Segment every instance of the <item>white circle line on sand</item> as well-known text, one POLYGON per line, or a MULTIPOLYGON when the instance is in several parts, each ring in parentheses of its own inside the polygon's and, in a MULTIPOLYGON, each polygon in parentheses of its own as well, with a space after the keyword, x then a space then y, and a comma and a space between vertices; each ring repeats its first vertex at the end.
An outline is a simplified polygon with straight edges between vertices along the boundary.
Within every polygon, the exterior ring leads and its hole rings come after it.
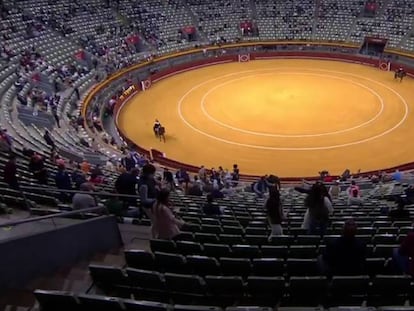
POLYGON ((358 86, 367 90, 373 94, 379 100, 381 107, 377 114, 370 119, 358 125, 346 129, 322 133, 312 134, 277 134, 260 132, 247 130, 235 127, 227 124, 218 120, 209 114, 205 107, 205 101, 210 94, 219 88, 232 83, 232 82, 249 78, 253 76, 264 75, 272 75, 276 73, 268 73, 253 74, 246 76, 241 77, 224 82, 219 84, 215 86, 205 93, 201 100, 200 107, 201 105, 201 110, 206 117, 215 123, 227 128, 240 132, 253 135, 269 137, 292 138, 318 137, 338 134, 351 131, 365 126, 373 122, 383 113, 384 109, 384 101, 382 97, 374 90, 360 83, 345 78, 339 77, 332 75, 311 73, 295 72, 288 72, 282 71, 275 74, 311 75, 321 77, 328 77, 334 79, 346 81, 350 83, 358 86))
MULTIPOLYGON (((345 74, 364 79, 382 86, 396 95, 402 102, 405 108, 405 112, 403 118, 395 125, 391 128, 377 135, 358 141, 347 143, 328 146, 310 147, 280 147, 262 146, 240 143, 224 139, 207 133, 195 127, 185 119, 182 113, 182 104, 187 96, 196 89, 208 83, 227 77, 237 75, 243 73, 256 72, 259 70, 252 70, 240 71, 235 73, 231 73, 205 81, 193 87, 184 94, 178 102, 178 114, 183 123, 189 127, 189 128, 198 133, 214 140, 229 144, 242 147, 246 147, 254 149, 287 151, 299 151, 322 150, 341 148, 364 143, 384 136, 395 130, 404 123, 408 115, 408 105, 405 99, 400 94, 390 87, 382 83, 363 76, 353 74, 339 71, 319 69, 299 68, 294 68, 297 70, 308 70, 340 74, 345 74)), ((280 67, 276 68, 266 68, 260 71, 276 70, 281 68, 280 67)))

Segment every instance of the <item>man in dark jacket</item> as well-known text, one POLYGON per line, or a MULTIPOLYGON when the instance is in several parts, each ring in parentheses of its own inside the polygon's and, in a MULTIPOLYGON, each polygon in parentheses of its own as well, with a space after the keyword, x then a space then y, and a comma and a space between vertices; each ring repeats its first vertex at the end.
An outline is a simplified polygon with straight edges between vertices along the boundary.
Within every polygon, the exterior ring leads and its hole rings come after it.
POLYGON ((75 186, 75 189, 80 189, 80 187, 82 184, 87 182, 85 175, 78 169, 75 169, 72 174, 71 178, 75 186))
MULTIPOLYGON (((138 183, 138 179, 137 178, 139 173, 138 169, 134 168, 130 172, 122 173, 117 179, 115 183, 115 186, 116 192, 120 194, 136 196, 137 195, 137 191, 136 187, 138 183)), ((132 198, 123 197, 119 198, 124 202, 125 205, 130 206, 136 206, 137 202, 136 198, 132 198)))
POLYGON ((216 204, 214 203, 214 199, 212 195, 208 193, 207 197, 207 201, 203 206, 202 208, 205 215, 211 215, 209 216, 216 215, 220 215, 221 213, 220 207, 216 204))
POLYGON ((55 144, 48 130, 46 130, 43 136, 44 139, 47 145, 51 147, 53 149, 55 148, 55 144))
POLYGON ((29 164, 29 170, 33 173, 33 177, 38 180, 39 183, 45 185, 48 183, 48 172, 46 168, 45 169, 44 161, 43 157, 36 153, 31 157, 29 164))
POLYGON ((366 255, 366 245, 356 238, 357 226, 353 219, 351 219, 346 221, 341 237, 337 238, 333 242, 328 244, 324 253, 320 259, 321 267, 324 273, 335 275, 356 275, 361 274, 364 270, 366 255))
POLYGON ((158 193, 157 184, 155 177, 156 168, 152 164, 148 164, 143 167, 141 176, 140 177, 138 185, 138 189, 140 197, 141 203, 141 207, 143 207, 148 216, 149 212, 156 200, 157 194, 158 193))
POLYGON ((124 168, 129 172, 130 171, 134 168, 135 168, 136 164, 135 159, 134 159, 132 154, 128 154, 128 155, 121 159, 121 163, 124 168))
MULTIPOLYGON (((58 171, 55 175, 55 178, 54 176, 56 186, 58 189, 67 190, 72 190, 72 182, 70 174, 65 170, 65 166, 63 165, 59 165, 58 167, 58 171)), ((61 192, 59 196, 59 199, 63 202, 71 202, 72 198, 72 197, 71 193, 61 192)))

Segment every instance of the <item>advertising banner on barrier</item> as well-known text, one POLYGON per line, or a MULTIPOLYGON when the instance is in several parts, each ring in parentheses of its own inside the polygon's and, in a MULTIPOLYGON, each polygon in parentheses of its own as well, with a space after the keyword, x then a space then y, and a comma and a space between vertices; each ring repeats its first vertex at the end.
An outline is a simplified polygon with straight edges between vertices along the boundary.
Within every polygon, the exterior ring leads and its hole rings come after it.
POLYGON ((241 62, 249 62, 250 60, 250 54, 241 54, 239 55, 238 56, 238 61, 241 62))
POLYGON ((150 88, 152 84, 151 80, 150 79, 146 79, 142 81, 141 82, 141 87, 142 91, 144 91, 150 88))

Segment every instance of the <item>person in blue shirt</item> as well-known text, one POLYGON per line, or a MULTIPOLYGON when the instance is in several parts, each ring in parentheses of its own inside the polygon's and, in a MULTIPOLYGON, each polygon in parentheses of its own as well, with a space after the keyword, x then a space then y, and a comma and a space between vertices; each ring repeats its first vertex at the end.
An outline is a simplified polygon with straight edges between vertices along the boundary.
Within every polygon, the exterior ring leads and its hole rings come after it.
POLYGON ((398 181, 396 182, 401 182, 402 178, 403 178, 403 174, 397 169, 392 175, 393 180, 398 181))
POLYGON ((262 176, 259 181, 255 182, 253 185, 253 190, 259 198, 263 198, 265 194, 268 190, 268 184, 266 180, 267 176, 262 176))

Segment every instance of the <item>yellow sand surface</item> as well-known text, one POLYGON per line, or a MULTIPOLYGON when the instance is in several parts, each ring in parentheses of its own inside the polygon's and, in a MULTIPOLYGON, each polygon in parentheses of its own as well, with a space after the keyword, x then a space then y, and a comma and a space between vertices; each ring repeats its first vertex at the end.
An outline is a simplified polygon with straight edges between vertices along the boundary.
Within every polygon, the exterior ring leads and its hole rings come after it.
POLYGON ((373 67, 335 61, 290 59, 286 60, 266 60, 216 65, 181 73, 156 83, 148 90, 137 95, 124 105, 118 117, 118 128, 130 139, 144 148, 154 148, 164 152, 169 158, 195 165, 232 167, 233 163, 238 163, 243 174, 276 174, 283 177, 313 176, 323 168, 336 175, 346 168, 365 171, 385 168, 414 161, 414 147, 412 141, 414 134, 414 117, 411 112, 414 99, 414 80, 408 77, 401 83, 394 81, 392 72, 385 72, 373 67), (156 140, 152 131, 152 126, 156 117, 165 126, 167 142, 163 143, 156 140))

